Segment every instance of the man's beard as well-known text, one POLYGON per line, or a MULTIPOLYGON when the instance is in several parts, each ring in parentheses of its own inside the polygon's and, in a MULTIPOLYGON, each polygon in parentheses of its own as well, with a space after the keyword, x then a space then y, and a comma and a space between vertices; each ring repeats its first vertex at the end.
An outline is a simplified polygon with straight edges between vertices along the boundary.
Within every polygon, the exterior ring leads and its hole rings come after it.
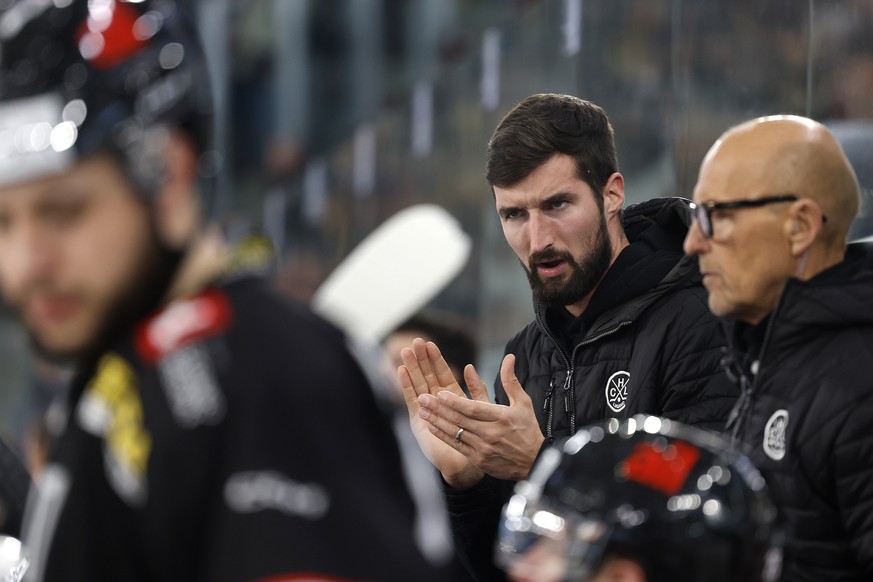
POLYGON ((95 358, 119 337, 128 332, 141 320, 158 308, 167 292, 183 256, 183 252, 170 249, 161 242, 152 220, 149 231, 149 239, 141 255, 131 259, 138 267, 133 274, 117 292, 105 310, 97 329, 88 343, 75 349, 62 351, 51 349, 41 343, 36 335, 30 332, 30 338, 33 349, 41 356, 49 361, 68 365, 82 362, 95 358))
POLYGON ((530 256, 526 272, 535 299, 548 307, 562 307, 575 304, 591 293, 598 285, 609 268, 612 260, 612 250, 605 220, 602 216, 593 243, 579 263, 568 251, 548 250, 535 253, 530 256), (564 260, 569 266, 569 279, 557 278, 542 279, 538 274, 537 266, 542 261, 564 260))

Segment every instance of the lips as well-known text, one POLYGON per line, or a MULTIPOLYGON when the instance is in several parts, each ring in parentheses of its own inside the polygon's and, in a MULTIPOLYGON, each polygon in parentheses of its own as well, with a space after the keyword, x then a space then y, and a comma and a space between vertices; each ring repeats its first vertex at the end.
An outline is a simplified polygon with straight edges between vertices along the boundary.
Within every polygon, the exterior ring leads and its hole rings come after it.
POLYGON ((550 249, 533 253, 529 256, 528 263, 528 269, 530 273, 535 273, 542 278, 553 278, 561 275, 567 270, 568 265, 572 263, 573 259, 569 252, 557 249, 550 249))
POLYGON ((559 259, 551 259, 553 260, 540 261, 536 263, 537 273, 543 277, 549 278, 557 276, 563 273, 567 265, 566 261, 559 259))
POLYGON ((701 270, 702 282, 705 287, 706 286, 712 283, 716 279, 717 275, 716 273, 709 271, 705 271, 701 270))
POLYGON ((28 319, 37 326, 51 325, 61 323, 67 320, 75 314, 78 310, 80 305, 79 301, 69 296, 51 296, 32 299, 29 303, 26 311, 28 315, 28 319))

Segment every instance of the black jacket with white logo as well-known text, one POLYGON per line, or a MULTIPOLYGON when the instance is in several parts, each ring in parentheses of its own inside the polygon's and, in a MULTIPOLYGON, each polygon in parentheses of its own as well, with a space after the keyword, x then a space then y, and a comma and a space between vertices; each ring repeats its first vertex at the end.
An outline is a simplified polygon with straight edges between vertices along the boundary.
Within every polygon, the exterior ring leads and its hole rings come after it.
POLYGON ((748 446, 748 454, 764 476, 789 528, 783 571, 783 581, 873 581, 873 245, 851 244, 845 261, 808 281, 789 280, 772 315, 756 329, 737 323, 731 332, 732 358, 726 360, 732 376, 745 387, 728 430, 748 446))
MULTIPOLYGON (((542 431, 548 440, 573 434, 578 427, 609 417, 626 418, 639 413, 656 414, 706 428, 722 429, 739 392, 718 367, 724 342, 718 321, 708 312, 706 291, 702 288, 695 258, 683 258, 682 245, 690 219, 687 201, 676 198, 660 198, 626 208, 623 221, 630 245, 622 251, 595 292, 585 312, 573 321, 564 310, 550 310, 535 302, 536 319, 507 343, 506 352, 516 354, 516 375, 531 398, 542 431)), ((457 546, 481 581, 504 579, 491 563, 499 513, 515 483, 486 477, 478 486, 466 491, 447 490, 457 546)), ((509 404, 498 377, 495 389, 497 403, 509 404)))
POLYGON ((409 433, 397 434, 392 426, 409 428, 404 411, 396 421, 394 407, 373 390, 342 334, 303 307, 269 289, 266 283, 250 278, 211 288, 194 297, 175 302, 141 324, 133 335, 102 354, 92 370, 81 375, 74 386, 70 416, 40 482, 40 495, 29 516, 25 542, 33 560, 29 580, 80 582, 344 580, 369 581, 453 580, 450 534, 435 475, 409 433), (408 479, 417 479, 415 498, 408 479), (421 504, 422 499, 438 501, 433 507, 421 504))

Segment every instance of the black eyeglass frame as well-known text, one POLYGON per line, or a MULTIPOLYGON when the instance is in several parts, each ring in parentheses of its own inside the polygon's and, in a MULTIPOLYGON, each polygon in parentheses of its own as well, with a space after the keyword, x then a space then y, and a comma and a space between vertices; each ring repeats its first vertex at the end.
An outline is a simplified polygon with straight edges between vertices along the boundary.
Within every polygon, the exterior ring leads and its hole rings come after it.
MULTIPOLYGON (((692 211, 694 220, 698 223, 701 232, 705 238, 710 239, 713 237, 713 233, 712 212, 716 210, 724 210, 764 206, 775 203, 797 201, 801 198, 794 194, 787 194, 772 195, 756 199, 744 199, 720 202, 710 201, 698 203, 691 202, 689 206, 692 211)), ((826 223, 827 217, 822 214, 822 221, 826 223)))

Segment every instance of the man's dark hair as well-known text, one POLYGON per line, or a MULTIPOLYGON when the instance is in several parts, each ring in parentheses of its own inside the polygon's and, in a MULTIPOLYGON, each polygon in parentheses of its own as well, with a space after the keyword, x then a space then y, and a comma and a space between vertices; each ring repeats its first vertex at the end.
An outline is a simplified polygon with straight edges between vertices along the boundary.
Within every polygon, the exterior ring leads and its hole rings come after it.
POLYGON ((486 158, 486 177, 491 187, 508 187, 518 183, 556 154, 565 154, 574 158, 579 178, 589 184, 595 193, 598 204, 602 204, 602 193, 610 175, 618 171, 618 166, 613 129, 604 110, 596 104, 570 95, 550 94, 536 94, 523 99, 501 120, 489 141, 486 158))

